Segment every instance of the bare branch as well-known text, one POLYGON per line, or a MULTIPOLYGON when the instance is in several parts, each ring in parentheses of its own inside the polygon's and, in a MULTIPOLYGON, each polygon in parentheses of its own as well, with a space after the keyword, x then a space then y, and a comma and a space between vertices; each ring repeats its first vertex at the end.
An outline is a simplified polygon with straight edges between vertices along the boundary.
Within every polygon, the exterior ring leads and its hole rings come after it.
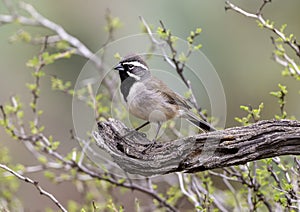
POLYGON ((162 174, 181 171, 191 173, 223 167, 248 163, 246 162, 283 155, 300 155, 300 122, 287 120, 270 120, 260 121, 254 124, 247 126, 230 128, 223 130, 201 134, 164 143, 159 143, 151 144, 152 148, 145 152, 145 150, 151 142, 141 133, 137 132, 130 137, 121 137, 129 131, 124 124, 119 121, 111 119, 110 121, 98 123, 99 132, 93 132, 98 146, 108 152, 117 164, 127 172, 147 176, 162 174))
POLYGON ((29 13, 32 17, 33 18, 29 18, 24 16, 17 15, 15 12, 14 15, 0 15, 0 24, 4 24, 11 23, 16 21, 21 24, 25 25, 36 26, 42 26, 51 30, 57 33, 57 34, 61 39, 66 41, 68 42, 77 49, 77 53, 85 57, 86 58, 90 59, 95 63, 98 68, 101 67, 102 62, 101 61, 98 57, 93 54, 84 44, 75 37, 66 32, 63 27, 53 22, 46 18, 36 11, 34 7, 32 5, 22 2, 21 1, 20 6, 20 7, 29 13))
POLYGON ((175 65, 169 57, 167 53, 165 48, 166 46, 166 42, 158 41, 154 36, 153 32, 152 32, 150 27, 147 23, 144 18, 140 16, 141 17, 139 17, 141 21, 145 27, 150 38, 153 44, 161 50, 164 57, 164 58, 171 67, 175 69, 176 67, 175 65))
MULTIPOLYGON (((244 10, 229 1, 225 1, 225 9, 228 10, 232 10, 238 13, 247 17, 255 19, 265 28, 273 32, 286 44, 295 52, 298 57, 300 57, 300 45, 298 44, 297 43, 295 39, 291 39, 286 36, 282 31, 273 26, 273 24, 270 24, 269 21, 264 18, 262 14, 263 9, 266 5, 267 3, 272 2, 269 0, 263 0, 263 2, 256 13, 251 13, 244 10)), ((288 57, 289 58, 285 58, 286 61, 291 64, 294 68, 296 67, 295 71, 296 71, 299 76, 300 74, 299 69, 297 65, 296 66, 292 59, 288 57)), ((275 58, 276 62, 279 58, 275 58)), ((279 61, 280 64, 282 64, 282 61, 279 61)), ((286 54, 283 56, 287 56, 286 54)))
POLYGON ((4 164, 0 164, 0 168, 1 168, 9 172, 13 175, 17 177, 19 179, 27 183, 34 185, 37 190, 38 190, 41 195, 45 195, 47 197, 59 207, 62 211, 67 212, 67 211, 61 203, 56 199, 54 195, 50 193, 45 190, 40 186, 38 181, 35 181, 30 178, 26 177, 11 169, 5 165, 4 164))
POLYGON ((89 59, 90 59, 99 67, 101 66, 101 62, 98 57, 93 54, 84 44, 75 37, 67 33, 64 29, 64 28, 57 24, 47 19, 37 12, 33 6, 29 4, 22 2, 21 2, 20 6, 32 16, 36 22, 37 25, 40 25, 52 30, 53 31, 57 33, 61 38, 62 39, 67 41, 72 45, 77 48, 77 50, 80 54, 81 55, 89 59))
POLYGON ((263 2, 261 6, 259 8, 256 14, 261 14, 264 7, 269 3, 271 3, 271 0, 263 0, 263 2))
MULTIPOLYGON (((4 24, 15 23, 19 23, 23 25, 36 26, 40 26, 51 30, 57 34, 50 36, 48 42, 52 43, 62 40, 66 41, 71 45, 70 50, 74 53, 84 57, 85 58, 92 61, 100 72, 102 71, 102 59, 96 55, 85 45, 77 38, 66 32, 64 28, 48 19, 42 15, 38 12, 36 10, 32 5, 22 2, 20 4, 20 8, 24 10, 32 16, 30 18, 25 16, 19 15, 12 7, 8 8, 11 15, 0 15, 0 25, 4 24)), ((113 95, 114 89, 113 82, 107 78, 103 78, 103 83, 107 88, 111 97, 113 95)), ((43 44, 44 39, 33 38, 30 42, 34 44, 43 44)), ((111 32, 109 32, 109 40, 113 39, 112 38, 111 32)))

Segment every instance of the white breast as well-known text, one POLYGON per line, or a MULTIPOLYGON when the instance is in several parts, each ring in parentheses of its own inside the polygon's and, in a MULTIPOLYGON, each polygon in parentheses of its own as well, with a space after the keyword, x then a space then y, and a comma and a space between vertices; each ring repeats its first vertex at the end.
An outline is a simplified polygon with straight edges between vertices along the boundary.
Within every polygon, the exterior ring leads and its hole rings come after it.
POLYGON ((171 109, 163 102, 165 102, 162 96, 160 95, 156 92, 152 90, 148 90, 144 85, 144 84, 140 82, 135 82, 132 86, 127 97, 127 104, 129 112, 135 116, 139 118, 144 120, 148 120, 152 122, 162 122, 167 120, 169 118, 166 118, 165 114, 167 114, 171 109))

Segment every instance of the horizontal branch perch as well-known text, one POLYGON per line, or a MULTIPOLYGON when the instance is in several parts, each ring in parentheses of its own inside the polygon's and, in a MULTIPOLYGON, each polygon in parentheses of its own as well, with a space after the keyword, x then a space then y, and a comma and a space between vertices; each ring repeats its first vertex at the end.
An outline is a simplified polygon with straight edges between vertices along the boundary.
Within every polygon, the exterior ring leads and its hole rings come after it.
POLYGON ((183 138, 173 141, 162 143, 157 142, 148 148, 151 143, 143 133, 135 132, 129 136, 123 137, 130 131, 122 122, 112 119, 107 122, 98 122, 98 132, 94 132, 94 136, 99 147, 109 153, 117 164, 125 171, 132 174, 137 174, 145 176, 157 175, 180 171, 187 172, 195 172, 241 164, 251 161, 283 155, 300 155, 300 122, 288 120, 264 120, 248 126, 228 128, 228 129, 205 133, 183 138))

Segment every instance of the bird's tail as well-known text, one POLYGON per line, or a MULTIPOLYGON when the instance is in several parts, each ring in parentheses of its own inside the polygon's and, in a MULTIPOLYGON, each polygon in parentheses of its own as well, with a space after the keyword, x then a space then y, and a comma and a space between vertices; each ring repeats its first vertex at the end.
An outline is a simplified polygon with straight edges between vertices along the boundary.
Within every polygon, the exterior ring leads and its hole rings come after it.
POLYGON ((194 125, 202 130, 206 132, 215 131, 216 131, 216 128, 215 128, 209 123, 201 119, 194 114, 190 111, 189 110, 185 110, 183 114, 182 113, 181 117, 185 118, 189 121, 194 125))

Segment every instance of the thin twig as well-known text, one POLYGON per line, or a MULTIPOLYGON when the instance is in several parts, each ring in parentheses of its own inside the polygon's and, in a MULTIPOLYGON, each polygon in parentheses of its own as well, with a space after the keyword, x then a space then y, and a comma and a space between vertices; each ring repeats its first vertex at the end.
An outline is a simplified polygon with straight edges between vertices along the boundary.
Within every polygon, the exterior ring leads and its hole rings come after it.
POLYGON ((271 36, 271 39, 272 43, 275 47, 275 49, 281 53, 281 57, 279 56, 275 53, 273 53, 273 57, 275 60, 275 61, 289 70, 291 75, 293 75, 297 73, 297 75, 300 75, 300 70, 298 66, 294 61, 293 59, 292 59, 284 52, 278 47, 278 44, 276 44, 274 37, 271 36))
POLYGON ((176 67, 174 63, 172 61, 167 54, 165 49, 166 45, 166 42, 160 41, 159 41, 154 37, 154 33, 152 33, 151 29, 145 20, 141 15, 140 17, 139 17, 141 21, 145 27, 150 38, 153 44, 155 44, 155 46, 159 47, 160 51, 161 50, 165 60, 171 67, 175 69, 176 67))
MULTIPOLYGON (((139 18, 146 29, 152 43, 161 51, 165 61, 173 68, 174 68, 188 89, 191 95, 189 100, 193 107, 197 109, 198 113, 201 117, 203 120, 207 121, 207 117, 202 113, 202 111, 201 107, 199 107, 190 82, 191 81, 187 80, 183 74, 183 70, 185 66, 185 63, 182 63, 176 59, 177 53, 176 49, 175 49, 171 40, 171 34, 170 32, 168 37, 165 41, 158 41, 155 37, 150 27, 143 17, 140 16, 139 18), (171 59, 168 55, 166 51, 166 43, 170 49, 171 53, 171 59)), ((163 30, 167 30, 164 25, 162 21, 160 21, 161 27, 162 25, 163 30)), ((187 54, 190 55, 190 53, 187 54)))
POLYGON ((262 13, 262 11, 266 4, 270 2, 271 1, 265 0, 264 0, 262 4, 259 8, 256 14, 254 13, 248 12, 242 9, 229 1, 225 1, 226 6, 225 7, 226 10, 232 10, 247 17, 255 19, 261 23, 263 27, 273 32, 279 37, 281 38, 283 42, 290 46, 293 51, 295 52, 298 57, 300 57, 300 48, 298 44, 297 44, 295 40, 293 41, 286 37, 285 34, 278 29, 273 26, 274 25, 268 24, 267 20, 263 18, 262 13))
POLYGON ((11 169, 5 165, 4 164, 0 164, 0 168, 1 168, 9 172, 13 175, 17 177, 19 179, 27 183, 34 185, 37 190, 38 190, 40 194, 45 196, 47 197, 59 207, 62 211, 67 212, 67 211, 64 207, 57 199, 54 195, 50 193, 45 190, 40 186, 38 181, 35 181, 30 178, 26 177, 11 169))
MULTIPOLYGON (((0 15, 0 25, 5 24, 17 22, 23 25, 34 26, 41 26, 51 30, 58 35, 51 36, 51 43, 62 40, 67 41, 73 48, 68 49, 74 53, 80 55, 93 62, 97 69, 97 70, 101 71, 103 67, 102 60, 96 55, 85 45, 77 38, 66 32, 64 28, 41 15, 42 14, 38 13, 32 5, 22 2, 21 1, 20 7, 27 12, 33 17, 28 19, 28 17, 16 14, 14 15, 0 15)), ((110 97, 112 97, 114 92, 114 81, 107 78, 107 77, 103 79, 103 84, 105 85, 109 92, 110 97)), ((37 44, 42 43, 42 40, 34 39, 30 42, 37 44)))
POLYGON ((22 2, 21 1, 20 6, 20 7, 26 11, 33 17, 35 22, 36 22, 36 25, 40 25, 46 28, 50 29, 55 32, 60 36, 62 40, 65 40, 75 47, 76 47, 79 54, 91 60, 99 67, 102 65, 102 61, 96 56, 79 40, 75 37, 66 32, 63 27, 47 19, 35 10, 35 9, 32 5, 22 2))
POLYGON ((189 192, 185 189, 185 183, 183 183, 187 181, 184 178, 184 173, 180 173, 179 172, 175 173, 177 174, 179 184, 181 192, 186 196, 191 199, 193 203, 196 206, 194 207, 199 206, 199 202, 198 201, 195 197, 195 195, 189 192))

